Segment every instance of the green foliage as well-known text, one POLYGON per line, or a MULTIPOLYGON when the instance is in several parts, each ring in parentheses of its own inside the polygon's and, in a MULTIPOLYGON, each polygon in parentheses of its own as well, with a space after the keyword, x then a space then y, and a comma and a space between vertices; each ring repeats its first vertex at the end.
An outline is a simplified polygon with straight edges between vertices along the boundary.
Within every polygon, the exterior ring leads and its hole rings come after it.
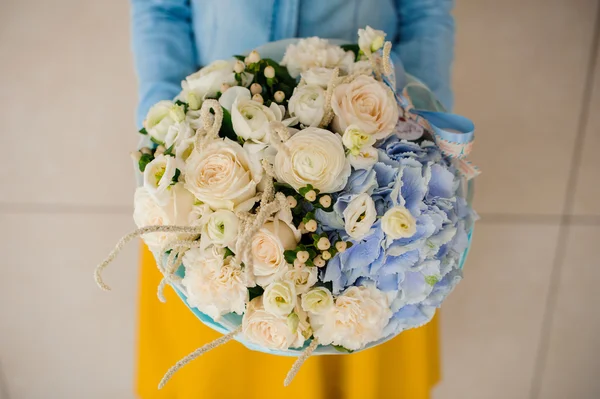
POLYGON ((230 256, 234 256, 235 255, 233 251, 228 247, 225 247, 224 254, 224 259, 225 259, 230 256))
POLYGON ((305 224, 311 220, 315 219, 315 215, 313 211, 309 212, 303 217, 302 222, 306 223, 305 224))
POLYGON ((159 145, 164 145, 164 143, 158 140, 151 136, 150 135, 150 139, 154 144, 159 145))
POLYGON ((296 250, 285 250, 284 253, 284 257, 287 263, 289 264, 293 264, 297 256, 296 256, 298 249, 294 249, 296 250))
POLYGON ((173 145, 166 150, 165 149, 164 155, 173 156, 175 156, 174 150, 175 144, 173 144, 173 145))
POLYGON ((147 135, 148 133, 146 129, 147 128, 141 128, 139 131, 139 133, 143 135, 147 135))
POLYGON ((359 44, 345 44, 340 47, 345 51, 351 51, 354 53, 355 57, 355 61, 359 61, 361 55, 361 51, 358 45, 359 44))
POLYGON ((185 102, 178 100, 176 102, 175 100, 175 105, 183 106, 184 110, 184 113, 187 113, 189 108, 189 104, 185 102))
POLYGON ((348 349, 342 346, 336 345, 332 345, 333 348, 340 352, 345 353, 353 353, 353 350, 348 349))
POLYGON ((223 112, 223 120, 219 134, 220 137, 226 137, 234 141, 238 141, 238 136, 235 134, 232 123, 231 115, 227 109, 222 108, 223 112))
POLYGON ((258 286, 248 288, 249 296, 249 300, 251 300, 262 295, 264 291, 265 290, 261 287, 257 285, 258 286))
POLYGON ((173 185, 177 183, 181 174, 181 173, 180 169, 177 168, 174 175, 172 179, 171 185, 173 185))
POLYGON ((147 165, 147 164, 151 162, 154 158, 153 154, 142 154, 138 163, 139 169, 142 173, 144 172, 147 165))

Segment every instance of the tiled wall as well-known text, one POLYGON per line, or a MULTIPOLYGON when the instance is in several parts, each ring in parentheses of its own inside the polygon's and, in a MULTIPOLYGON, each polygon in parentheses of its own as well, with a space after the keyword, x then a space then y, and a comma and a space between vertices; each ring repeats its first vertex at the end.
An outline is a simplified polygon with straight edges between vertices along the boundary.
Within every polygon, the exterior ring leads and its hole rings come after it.
MULTIPOLYGON (((600 398, 600 319, 599 304, 600 258, 594 252, 600 244, 600 113, 599 1, 588 0, 458 0, 455 77, 456 111, 473 117, 477 126, 477 140, 473 160, 484 170, 476 184, 476 208, 481 214, 463 281, 442 310, 443 382, 433 391, 436 399, 600 398)), ((136 101, 133 69, 129 49, 128 6, 126 1, 4 0, 0 5, 0 117, 4 147, 0 160, 0 248, 3 260, 0 271, 0 399, 65 398, 124 398, 133 397, 137 248, 129 246, 106 274, 114 290, 109 295, 95 288, 91 272, 120 235, 130 230, 133 180, 128 152, 135 144, 133 113, 136 101)))

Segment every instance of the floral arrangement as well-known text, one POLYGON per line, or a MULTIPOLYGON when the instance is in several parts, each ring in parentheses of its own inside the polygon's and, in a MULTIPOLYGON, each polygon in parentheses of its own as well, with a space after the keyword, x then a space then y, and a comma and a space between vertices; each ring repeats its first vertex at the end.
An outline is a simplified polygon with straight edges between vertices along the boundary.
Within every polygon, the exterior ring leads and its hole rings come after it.
MULTIPOLYGON (((253 51, 247 55, 214 62, 183 80, 181 93, 172 101, 161 101, 151 108, 140 132, 145 142, 133 155, 141 179, 134 198, 134 220, 140 229, 125 237, 96 273, 98 285, 108 290, 99 274, 128 240, 140 235, 155 256, 164 279, 159 288, 159 297, 165 284, 171 284, 204 321, 227 335, 191 354, 167 373, 162 386, 183 363, 234 337, 252 348, 300 357, 285 382, 289 383, 304 360, 312 353, 347 353, 378 344, 406 330, 426 323, 461 278, 462 261, 468 249, 474 214, 465 197, 468 163, 443 136, 452 126, 437 127, 425 114, 412 111, 409 97, 395 92, 393 72, 384 32, 369 28, 359 30, 359 45, 338 46, 318 37, 303 39, 289 45, 280 64, 253 51)), ((465 156, 471 145, 460 145, 460 154, 465 156)))

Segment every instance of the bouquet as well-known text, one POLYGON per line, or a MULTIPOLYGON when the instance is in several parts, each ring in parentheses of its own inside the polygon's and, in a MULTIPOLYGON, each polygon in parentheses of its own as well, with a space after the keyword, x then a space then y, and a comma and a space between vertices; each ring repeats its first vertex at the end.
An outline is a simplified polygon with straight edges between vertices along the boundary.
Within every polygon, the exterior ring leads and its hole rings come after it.
POLYGON ((408 88, 416 87, 429 93, 424 85, 414 82, 401 92, 396 91, 394 70, 384 32, 368 28, 359 30, 358 45, 338 45, 318 37, 290 42, 280 63, 254 52, 228 60, 216 61, 183 80, 181 93, 172 101, 161 101, 151 108, 144 123, 142 145, 133 155, 139 179, 134 201, 134 219, 139 229, 123 238, 115 250, 96 270, 96 279, 101 288, 108 289, 100 274, 126 242, 140 235, 154 255, 164 278, 159 288, 159 298, 165 285, 170 284, 201 321, 226 335, 187 356, 165 375, 161 387, 180 366, 216 346, 235 338, 252 349, 282 355, 300 356, 285 381, 287 385, 310 354, 344 354, 378 345, 405 330, 426 324, 460 279, 475 215, 467 200, 468 182, 478 171, 465 158, 472 145, 473 126, 467 118, 415 108, 408 88))

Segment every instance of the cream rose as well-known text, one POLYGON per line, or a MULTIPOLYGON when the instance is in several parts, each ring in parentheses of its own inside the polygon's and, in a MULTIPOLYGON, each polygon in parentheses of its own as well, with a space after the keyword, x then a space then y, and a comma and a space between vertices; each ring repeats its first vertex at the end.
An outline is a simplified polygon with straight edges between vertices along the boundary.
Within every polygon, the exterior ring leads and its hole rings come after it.
POLYGON ((360 75, 351 82, 338 85, 333 92, 331 105, 335 115, 332 124, 334 130, 342 135, 348 126, 355 125, 365 133, 371 135, 376 139, 384 139, 393 132, 399 117, 398 107, 392 91, 383 83, 376 80, 372 76, 360 75))
POLYGON ((192 193, 201 201, 208 204, 212 209, 245 210, 250 210, 256 200, 257 185, 262 177, 260 165, 256 159, 250 157, 247 153, 239 144, 228 139, 214 141, 205 148, 201 153, 195 152, 188 158, 185 169, 186 187, 192 193))
POLYGON ((308 85, 314 85, 319 86, 326 89, 331 80, 333 69, 331 68, 319 67, 315 67, 307 70, 301 73, 301 77, 303 82, 308 85))
POLYGON ((277 219, 276 220, 267 222, 253 237, 250 244, 251 248, 254 275, 258 284, 264 287, 281 277, 287 270, 288 266, 284 256, 284 251, 294 249, 297 245, 300 239, 299 233, 295 231, 284 221, 277 219))
POLYGON ((294 284, 292 282, 284 281, 275 281, 266 287, 263 294, 263 302, 265 310, 277 316, 288 316, 292 311, 296 305, 297 298, 294 284))
POLYGON ((207 215, 203 224, 201 239, 201 249, 213 244, 226 247, 227 246, 232 246, 237 238, 239 230, 239 219, 232 211, 221 209, 207 215))
POLYGON ((386 295, 373 286, 351 286, 335 299, 334 305, 322 313, 309 313, 310 322, 314 331, 314 335, 322 345, 330 344, 339 345, 350 350, 359 350, 369 343, 376 341, 382 338, 384 328, 387 324, 392 315, 386 295))
POLYGON ((149 136, 159 143, 164 143, 166 137, 169 129, 172 125, 180 122, 185 119, 185 113, 183 107, 165 99, 164 101, 160 101, 151 107, 144 122, 144 126, 149 136))
POLYGON ((233 312, 242 315, 245 310, 248 299, 248 292, 242 268, 239 264, 234 263, 234 257, 230 256, 224 259, 224 247, 214 246, 206 249, 194 248, 186 252, 183 258, 183 264, 185 268, 185 274, 182 283, 186 290, 187 301, 190 306, 197 308, 217 321, 222 315, 233 312))
POLYGON ((302 309, 311 314, 322 314, 326 312, 333 307, 333 297, 331 293, 327 288, 323 287, 316 287, 301 296, 301 303, 302 309))
POLYGON ((143 174, 143 178, 144 186, 152 196, 154 196, 157 201, 160 205, 165 205, 169 200, 169 193, 166 191, 169 189, 176 172, 176 161, 174 157, 170 156, 161 155, 155 157, 151 162, 147 164, 143 174))
POLYGON ((298 86, 289 100, 288 107, 291 116, 297 117, 299 122, 306 126, 310 126, 314 127, 318 126, 323 118, 325 110, 325 91, 322 87, 315 85, 305 85, 301 86, 298 86))
POLYGON ((379 154, 377 149, 373 147, 365 147, 360 150, 358 154, 349 154, 348 157, 349 162, 352 167, 357 170, 364 169, 370 169, 376 162, 377 164, 379 154))
POLYGON ((416 221, 409 211, 409 210, 402 206, 396 206, 387 210, 382 218, 382 222, 381 226, 383 231, 392 239, 408 238, 414 235, 416 231, 416 221))
POLYGON ((304 341, 298 337, 298 331, 293 331, 294 323, 288 321, 288 317, 276 316, 264 309, 262 295, 250 301, 242 320, 242 332, 246 339, 253 343, 267 348, 274 349, 285 350, 291 347, 299 347, 303 345, 304 341))
POLYGON ((378 50, 383 47, 385 40, 386 33, 382 31, 373 29, 369 26, 366 26, 366 29, 359 29, 358 31, 359 41, 358 39, 359 48, 366 54, 370 54, 378 50))
MULTIPOLYGON (((178 183, 169 189, 169 199, 164 205, 160 205, 145 187, 137 187, 134 197, 134 211, 133 218, 138 228, 156 225, 174 225, 183 226, 192 225, 190 215, 194 206, 194 198, 192 194, 184 188, 182 183, 178 183)), ((163 245, 165 245, 169 239, 180 238, 180 239, 189 238, 189 235, 183 234, 157 232, 143 235, 142 238, 149 248, 154 252, 161 250, 163 245)))
POLYGON ((362 193, 353 198, 343 212, 343 216, 345 224, 345 229, 348 235, 356 240, 362 239, 370 230, 372 226, 376 221, 377 215, 374 202, 370 195, 366 193, 362 193))
POLYGON ((350 165, 346 158, 340 136, 320 128, 309 127, 293 135, 285 144, 287 151, 279 151, 275 157, 274 168, 279 180, 289 184, 297 190, 310 184, 323 193, 331 193, 341 190, 346 184, 351 171, 350 165))
POLYGON ((292 77, 297 77, 303 72, 315 67, 321 67, 332 68, 339 67, 342 71, 347 72, 354 59, 354 54, 343 50, 340 46, 330 44, 327 40, 316 37, 301 39, 295 44, 291 44, 287 48, 281 64, 287 67, 289 72, 292 77))
POLYGON ((290 281, 294 283, 296 292, 298 294, 302 294, 306 292, 317 282, 318 278, 318 271, 316 267, 307 266, 304 264, 298 266, 290 267, 288 271, 285 273, 284 278, 285 281, 290 281))

